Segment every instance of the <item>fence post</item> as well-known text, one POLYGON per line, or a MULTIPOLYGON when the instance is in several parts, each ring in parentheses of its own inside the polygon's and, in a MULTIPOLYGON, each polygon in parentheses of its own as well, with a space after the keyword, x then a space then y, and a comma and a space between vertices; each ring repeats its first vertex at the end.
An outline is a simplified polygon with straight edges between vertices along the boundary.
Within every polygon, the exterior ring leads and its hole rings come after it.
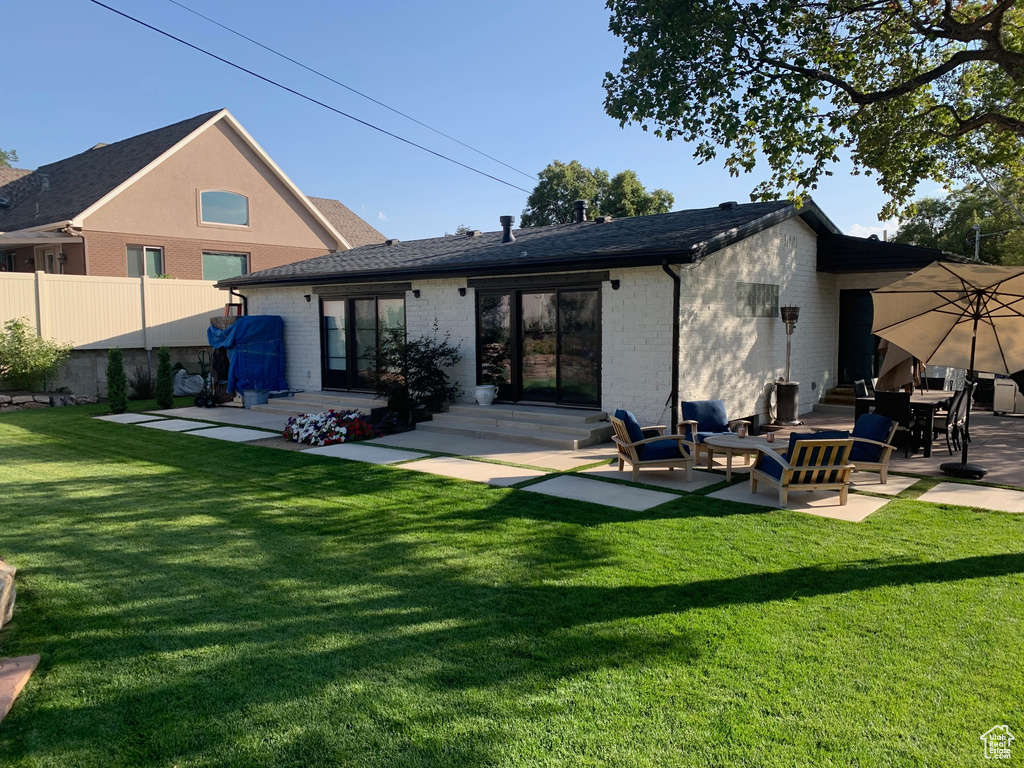
POLYGON ((145 274, 140 277, 141 326, 142 326, 142 347, 149 352, 150 348, 148 340, 147 305, 148 294, 150 289, 150 278, 145 274))
POLYGON ((38 269, 35 273, 35 294, 36 316, 36 324, 37 336, 44 338, 49 337, 44 332, 44 318, 46 318, 46 302, 47 296, 46 292, 45 279, 46 273, 38 269))

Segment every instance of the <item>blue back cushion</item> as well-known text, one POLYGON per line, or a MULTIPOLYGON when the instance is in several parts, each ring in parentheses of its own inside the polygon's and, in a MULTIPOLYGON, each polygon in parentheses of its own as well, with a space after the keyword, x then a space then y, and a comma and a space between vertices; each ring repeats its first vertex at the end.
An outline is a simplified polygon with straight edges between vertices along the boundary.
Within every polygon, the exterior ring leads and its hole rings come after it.
MULTIPOLYGON (((891 418, 878 414, 870 413, 859 416, 852 433, 853 438, 863 438, 880 442, 885 442, 893 422, 891 418)), ((850 454, 850 461, 854 462, 858 461, 873 462, 877 461, 883 448, 872 444, 855 442, 850 454)))
POLYGON ((641 447, 640 457, 642 461, 662 460, 679 458, 684 455, 680 450, 680 444, 675 440, 667 440, 656 441, 641 447))
MULTIPOLYGON (((792 461, 796 443, 800 440, 845 440, 850 438, 850 432, 843 430, 825 430, 815 433, 791 433, 789 447, 786 456, 787 460, 792 461)), ((804 482, 833 482, 837 473, 833 471, 826 474, 825 472, 805 473, 804 482)), ((804 458, 805 462, 816 463, 820 461, 819 453, 821 449, 815 448, 804 458)), ((826 463, 835 464, 835 455, 826 463)))
POLYGON ((615 411, 614 416, 624 422, 627 432, 629 436, 630 442, 637 442, 644 439, 643 432, 637 420, 632 412, 621 409, 615 411))
POLYGON ((703 401, 683 401, 682 406, 683 420, 697 421, 697 431, 713 433, 730 431, 724 401, 720 400, 705 400, 703 401))

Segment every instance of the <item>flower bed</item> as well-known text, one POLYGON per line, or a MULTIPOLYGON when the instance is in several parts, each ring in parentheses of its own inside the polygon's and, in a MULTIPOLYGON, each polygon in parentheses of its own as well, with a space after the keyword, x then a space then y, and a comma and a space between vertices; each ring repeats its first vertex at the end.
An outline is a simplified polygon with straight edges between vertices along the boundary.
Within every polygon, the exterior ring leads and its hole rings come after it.
POLYGON ((319 446, 323 446, 369 439, 380 436, 381 432, 356 410, 335 411, 331 410, 326 412, 289 417, 283 434, 285 438, 297 442, 319 446))

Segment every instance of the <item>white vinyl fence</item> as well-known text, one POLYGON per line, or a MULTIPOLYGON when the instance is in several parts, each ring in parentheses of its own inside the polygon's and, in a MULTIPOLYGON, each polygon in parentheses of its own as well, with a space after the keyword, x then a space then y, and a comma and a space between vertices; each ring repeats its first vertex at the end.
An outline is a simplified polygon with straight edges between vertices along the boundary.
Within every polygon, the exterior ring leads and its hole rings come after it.
POLYGON ((78 349, 136 348, 149 350, 164 346, 173 347, 206 346, 210 318, 222 314, 229 295, 226 291, 218 290, 211 281, 148 278, 126 278, 58 275, 37 273, 0 273, 0 325, 11 319, 25 317, 34 326, 39 336, 73 344, 78 349))

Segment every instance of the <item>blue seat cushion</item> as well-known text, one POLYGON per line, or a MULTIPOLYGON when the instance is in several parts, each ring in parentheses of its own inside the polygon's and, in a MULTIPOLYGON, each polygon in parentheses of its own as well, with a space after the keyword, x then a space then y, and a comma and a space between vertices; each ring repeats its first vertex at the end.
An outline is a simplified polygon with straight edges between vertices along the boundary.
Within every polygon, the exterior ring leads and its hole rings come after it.
POLYGON ((696 421, 698 433, 702 432, 713 433, 729 432, 729 425, 724 400, 705 400, 703 401, 683 401, 682 406, 682 412, 683 420, 696 421))
MULTIPOLYGON (((731 431, 727 430, 723 432, 698 431, 696 438, 693 442, 700 443, 704 443, 707 437, 724 434, 733 434, 731 431)), ((688 429, 686 435, 689 439, 688 429)))
MULTIPOLYGON (((880 442, 885 442, 893 422, 891 418, 878 414, 870 413, 859 416, 851 436, 857 438, 863 438, 880 442)), ((866 443, 860 443, 855 441, 850 454, 850 461, 877 462, 883 447, 866 443)))
POLYGON ((653 442, 639 447, 638 454, 641 461, 667 460, 672 459, 681 458, 688 454, 688 451, 680 452, 680 444, 675 440, 666 439, 653 442))
POLYGON ((637 420, 632 412, 621 409, 617 409, 614 414, 616 418, 624 422, 630 442, 638 442, 644 439, 644 434, 637 420))

